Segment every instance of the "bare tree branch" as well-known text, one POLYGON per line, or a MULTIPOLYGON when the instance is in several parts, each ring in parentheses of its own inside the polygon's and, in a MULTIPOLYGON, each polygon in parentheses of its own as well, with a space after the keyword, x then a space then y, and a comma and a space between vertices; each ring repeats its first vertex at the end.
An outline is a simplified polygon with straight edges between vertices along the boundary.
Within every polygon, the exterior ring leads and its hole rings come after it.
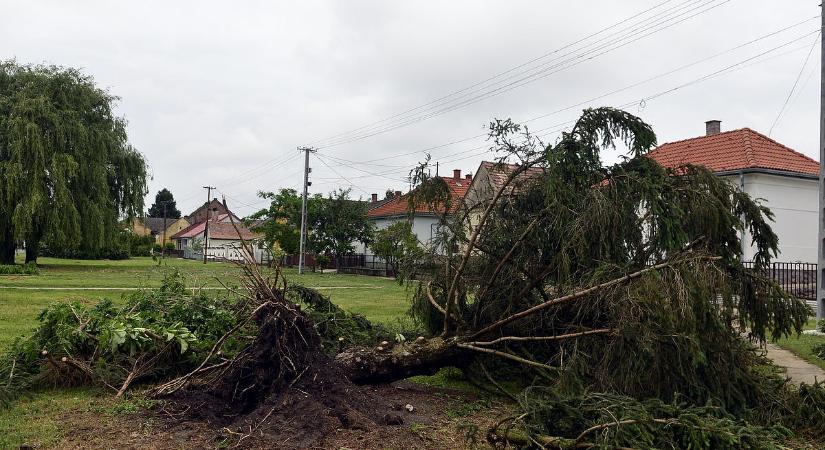
POLYGON ((612 329, 597 329, 580 332, 552 336, 506 336, 490 341, 467 342, 468 345, 481 346, 485 346, 494 345, 501 342, 511 342, 550 341, 570 339, 591 335, 604 334, 609 334, 615 331, 612 329))
MULTIPOLYGON (((647 273, 660 270, 673 265, 673 261, 667 261, 609 281, 600 284, 574 293, 547 301, 500 320, 478 331, 467 339, 474 339, 478 337, 500 328, 516 320, 529 316, 547 308, 581 298, 599 290, 620 284, 638 278, 647 273)), ((717 257, 705 255, 700 255, 694 259, 718 260, 722 257, 717 257)))

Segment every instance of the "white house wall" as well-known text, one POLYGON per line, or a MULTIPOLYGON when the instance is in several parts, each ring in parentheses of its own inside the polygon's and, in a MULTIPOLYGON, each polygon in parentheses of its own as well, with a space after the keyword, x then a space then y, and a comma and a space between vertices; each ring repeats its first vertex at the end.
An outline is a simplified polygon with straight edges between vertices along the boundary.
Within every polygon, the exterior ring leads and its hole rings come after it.
MULTIPOLYGON (((754 198, 762 198, 764 203, 774 214, 774 221, 771 225, 779 240, 779 254, 774 260, 784 262, 800 262, 817 263, 818 180, 756 173, 744 174, 744 191, 754 198)), ((747 233, 744 251, 745 260, 752 260, 755 250, 750 244, 750 237, 747 233)), ((737 175, 724 177, 738 186, 741 178, 737 175)))
MULTIPOLYGON (((428 245, 434 236, 438 222, 436 216, 419 216, 414 217, 412 224, 411 231, 422 245, 428 245)), ((377 231, 386 228, 396 222, 410 220, 405 216, 399 216, 397 217, 372 219, 377 231)), ((371 253, 364 244, 359 242, 354 245, 356 253, 371 253)))

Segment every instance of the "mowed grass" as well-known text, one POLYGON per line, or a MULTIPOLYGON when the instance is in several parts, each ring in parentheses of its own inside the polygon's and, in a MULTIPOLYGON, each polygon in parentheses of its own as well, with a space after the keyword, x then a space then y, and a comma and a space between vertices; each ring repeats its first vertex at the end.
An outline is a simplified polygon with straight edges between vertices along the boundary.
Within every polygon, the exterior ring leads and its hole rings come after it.
MULTIPOLYGON (((215 295, 220 295, 221 283, 238 287, 241 270, 231 263, 210 262, 205 265, 201 262, 179 259, 165 259, 159 263, 149 258, 136 258, 120 261, 95 261, 40 258, 40 274, 29 276, 0 276, 0 354, 18 337, 27 335, 37 324, 37 315, 46 306, 54 302, 78 301, 91 304, 103 298, 107 298, 117 303, 125 301, 123 297, 136 289, 159 287, 165 273, 176 268, 185 275, 188 288, 208 288, 215 295)), ((62 435, 68 431, 62 424, 62 418, 74 411, 96 411, 112 402, 109 395, 96 389, 49 389, 38 392, 7 409, 0 409, 0 448, 16 448, 24 444, 40 447, 58 443, 62 435)), ((307 273, 299 276, 294 269, 285 269, 284 274, 288 282, 313 287, 330 296, 335 303, 350 311, 362 314, 373 321, 391 325, 398 321, 409 322, 406 312, 408 305, 406 289, 391 279, 340 274, 307 273)), ((272 269, 261 268, 266 275, 273 275, 272 269)))
MULTIPOLYGON (((188 287, 195 289, 204 288, 218 293, 224 286, 240 286, 241 269, 230 263, 210 262, 205 265, 201 262, 174 258, 165 259, 159 262, 147 257, 118 261, 107 261, 69 260, 50 258, 40 258, 40 275, 20 275, 0 276, 0 317, 16 324, 4 324, 10 332, 32 324, 37 312, 53 301, 96 300, 103 297, 118 301, 130 291, 160 286, 165 273, 177 268, 185 277, 188 287)), ((315 288, 330 296, 337 304, 351 311, 363 314, 371 320, 386 323, 405 316, 407 305, 407 289, 391 279, 353 275, 309 272, 298 276, 296 269, 286 268, 283 273, 289 283, 296 283, 315 288)), ((16 335, 7 336, 4 328, 0 328, 0 346, 16 335)), ((274 269, 260 268, 266 277, 274 275, 274 269)))
MULTIPOLYGON (((811 351, 814 345, 825 343, 825 336, 819 336, 802 334, 798 336, 793 336, 781 339, 776 342, 777 345, 791 352, 810 363, 825 369, 825 360, 818 357, 811 351)), ((810 319, 805 326, 805 329, 816 329, 816 319, 810 319)))

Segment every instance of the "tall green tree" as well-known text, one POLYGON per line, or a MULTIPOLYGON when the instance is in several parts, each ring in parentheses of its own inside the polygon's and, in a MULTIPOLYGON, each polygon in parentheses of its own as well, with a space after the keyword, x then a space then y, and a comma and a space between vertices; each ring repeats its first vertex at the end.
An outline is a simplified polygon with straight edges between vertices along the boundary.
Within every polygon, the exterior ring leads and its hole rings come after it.
POLYGON ((416 235, 412 231, 412 225, 410 221, 405 220, 401 220, 375 232, 373 242, 370 246, 373 251, 376 255, 381 257, 388 263, 395 267, 398 263, 406 258, 413 258, 420 257, 420 252, 424 251, 419 245, 416 235))
POLYGON ((42 243, 56 250, 74 250, 87 254, 96 254, 108 246, 113 245, 120 218, 137 216, 143 208, 143 198, 146 193, 146 170, 144 157, 128 143, 125 119, 115 116, 113 107, 118 98, 95 86, 93 78, 75 69, 52 66, 21 65, 13 61, 0 62, 0 190, 0 262, 13 263, 15 245, 26 242, 26 261, 35 261, 42 243))
MULTIPOLYGON (((263 220, 261 224, 253 229, 264 233, 264 239, 268 248, 272 248, 276 245, 287 254, 294 254, 299 252, 299 245, 302 201, 296 190, 284 188, 276 192, 258 192, 259 197, 270 200, 270 204, 268 208, 259 211, 249 217, 247 221, 263 220)), ((311 202, 316 200, 312 197, 311 202)))
MULTIPOLYGON (((371 242, 374 227, 367 217, 368 203, 350 199, 350 190, 338 190, 325 197, 319 193, 309 197, 307 204, 307 251, 319 254, 327 253, 342 254, 352 252, 354 242, 371 242)), ((248 221, 263 220, 255 229, 264 233, 266 241, 270 246, 276 244, 287 254, 299 253, 299 246, 302 200, 295 189, 282 189, 278 192, 259 192, 259 197, 270 200, 270 206, 250 216, 248 221)))
POLYGON ((172 193, 166 188, 164 188, 156 194, 154 203, 150 207, 148 211, 148 217, 160 218, 164 217, 164 208, 166 209, 166 218, 179 219, 181 216, 181 211, 176 208, 176 202, 172 193))
POLYGON ((309 238, 309 248, 318 254, 329 253, 340 255, 352 252, 354 242, 362 242, 368 244, 373 240, 374 227, 367 215, 368 203, 350 199, 351 189, 340 189, 331 193, 325 198, 316 199, 312 207, 308 209, 308 219, 312 225, 312 232, 308 234, 309 238))

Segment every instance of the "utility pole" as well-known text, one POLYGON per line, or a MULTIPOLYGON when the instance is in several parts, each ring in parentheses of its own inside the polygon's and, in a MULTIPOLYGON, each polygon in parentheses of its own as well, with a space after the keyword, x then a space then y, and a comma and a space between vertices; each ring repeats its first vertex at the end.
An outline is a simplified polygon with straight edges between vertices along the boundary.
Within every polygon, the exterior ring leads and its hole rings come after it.
POLYGON ((308 187, 312 184, 309 180, 309 174, 312 170, 309 166, 309 157, 310 153, 314 153, 316 150, 310 147, 299 147, 298 150, 305 153, 304 175, 303 184, 301 223, 299 250, 299 258, 298 273, 303 275, 303 270, 305 263, 304 252, 307 229, 307 205, 308 187))
POLYGON ((168 200, 162 202, 163 206, 163 226, 162 243, 161 258, 164 258, 165 254, 166 244, 166 239, 167 217, 167 205, 169 202, 168 200))
POLYGON ((203 252, 203 263, 206 264, 207 262, 208 240, 209 222, 210 222, 209 207, 211 200, 211 190, 216 188, 211 186, 205 186, 202 188, 207 189, 207 201, 205 206, 206 208, 206 219, 204 235, 203 252))
MULTIPOLYGON (((817 320, 825 319, 825 38, 821 44, 821 71, 820 106, 820 136, 819 147, 820 151, 819 160, 820 165, 819 184, 818 227, 818 242, 817 247, 818 251, 817 280, 817 309, 816 314, 817 320)), ((825 14, 821 14, 821 29, 825 29, 825 14)))

